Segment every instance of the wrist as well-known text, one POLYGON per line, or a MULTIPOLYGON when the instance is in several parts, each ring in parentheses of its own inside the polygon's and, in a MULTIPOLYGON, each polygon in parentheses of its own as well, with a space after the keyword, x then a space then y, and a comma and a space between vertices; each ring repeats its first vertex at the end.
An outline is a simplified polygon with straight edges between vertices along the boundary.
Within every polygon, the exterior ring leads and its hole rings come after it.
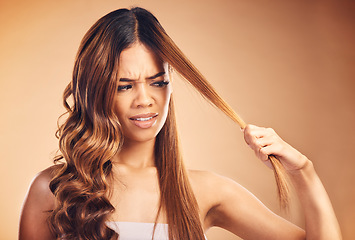
POLYGON ((302 166, 296 169, 289 170, 288 173, 291 177, 294 176, 303 175, 307 175, 311 174, 315 172, 314 167, 312 161, 307 158, 306 156, 302 155, 300 157, 300 161, 303 162, 302 166))
POLYGON ((295 187, 299 190, 303 189, 304 190, 313 188, 312 186, 316 185, 319 181, 319 179, 315 170, 314 167, 313 163, 308 158, 307 160, 303 166, 303 167, 296 170, 289 171, 289 177, 295 187))

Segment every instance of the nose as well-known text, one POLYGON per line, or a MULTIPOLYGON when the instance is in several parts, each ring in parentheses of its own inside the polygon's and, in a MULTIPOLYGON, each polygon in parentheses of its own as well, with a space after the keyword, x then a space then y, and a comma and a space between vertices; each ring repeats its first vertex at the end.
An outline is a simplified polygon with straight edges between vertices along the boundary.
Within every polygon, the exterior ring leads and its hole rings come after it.
POLYGON ((139 83, 137 87, 136 98, 135 96, 134 106, 138 108, 150 107, 153 103, 153 100, 151 96, 150 95, 147 85, 144 83, 139 83))

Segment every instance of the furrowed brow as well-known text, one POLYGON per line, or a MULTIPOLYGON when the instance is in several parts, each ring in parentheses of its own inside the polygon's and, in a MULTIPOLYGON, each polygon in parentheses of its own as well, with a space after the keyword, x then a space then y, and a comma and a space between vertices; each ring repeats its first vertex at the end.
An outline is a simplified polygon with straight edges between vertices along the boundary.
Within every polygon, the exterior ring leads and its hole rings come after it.
POLYGON ((127 78, 120 78, 120 80, 118 81, 123 82, 131 82, 135 81, 135 80, 127 78))
POLYGON ((161 72, 160 72, 152 76, 147 78, 148 80, 152 80, 157 78, 165 74, 165 71, 161 72))
MULTIPOLYGON (((146 79, 151 80, 153 80, 165 74, 165 71, 161 72, 160 72, 152 76, 146 78, 146 79)), ((120 80, 118 81, 123 82, 132 82, 136 81, 136 80, 128 78, 120 78, 120 80)))

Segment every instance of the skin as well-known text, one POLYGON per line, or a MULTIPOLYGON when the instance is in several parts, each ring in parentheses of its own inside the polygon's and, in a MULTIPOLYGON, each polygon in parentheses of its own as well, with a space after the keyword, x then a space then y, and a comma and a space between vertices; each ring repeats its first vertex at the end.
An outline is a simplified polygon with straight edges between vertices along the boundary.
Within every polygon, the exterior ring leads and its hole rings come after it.
MULTIPOLYGON (((214 226, 224 228, 245 239, 342 239, 337 221, 327 194, 314 169, 310 160, 280 138, 273 129, 248 125, 243 131, 246 143, 252 148, 259 159, 269 166, 267 155, 273 154, 282 162, 296 190, 305 214, 306 228, 302 229, 273 213, 267 208, 254 196, 250 192, 234 181, 210 172, 189 170, 188 175, 199 206, 202 225, 205 231, 214 226)), ((159 188, 156 169, 154 163, 154 145, 156 136, 165 122, 171 93, 171 84, 164 85, 160 82, 170 82, 167 66, 142 44, 137 43, 121 53, 119 71, 119 89, 116 102, 114 107, 120 121, 125 136, 125 140, 121 151, 113 159, 113 173, 116 177, 113 186, 113 193, 109 200, 117 209, 111 217, 111 221, 144 222, 154 222, 159 202, 159 188), (143 129, 135 125, 130 118, 138 114, 150 112, 158 113, 155 123, 149 128, 143 129), (156 78, 150 78, 161 72, 166 73, 156 78)), ((24 203, 20 223, 19 239, 53 239, 46 222, 48 214, 44 211, 52 210, 55 205, 54 197, 47 186, 51 178, 50 169, 46 169, 37 175, 32 183, 24 203)), ((167 221, 162 213, 158 219, 159 224, 167 221)))

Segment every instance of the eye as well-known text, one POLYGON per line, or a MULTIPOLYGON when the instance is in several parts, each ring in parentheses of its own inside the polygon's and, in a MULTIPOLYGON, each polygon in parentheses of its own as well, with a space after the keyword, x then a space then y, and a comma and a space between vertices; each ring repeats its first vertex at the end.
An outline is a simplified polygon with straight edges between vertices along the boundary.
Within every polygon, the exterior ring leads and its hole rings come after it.
POLYGON ((169 84, 171 82, 167 81, 166 81, 162 80, 164 81, 158 81, 151 84, 154 86, 159 87, 163 87, 169 84))
POLYGON ((128 90, 132 88, 132 85, 120 85, 119 87, 118 85, 117 91, 124 91, 128 90))

